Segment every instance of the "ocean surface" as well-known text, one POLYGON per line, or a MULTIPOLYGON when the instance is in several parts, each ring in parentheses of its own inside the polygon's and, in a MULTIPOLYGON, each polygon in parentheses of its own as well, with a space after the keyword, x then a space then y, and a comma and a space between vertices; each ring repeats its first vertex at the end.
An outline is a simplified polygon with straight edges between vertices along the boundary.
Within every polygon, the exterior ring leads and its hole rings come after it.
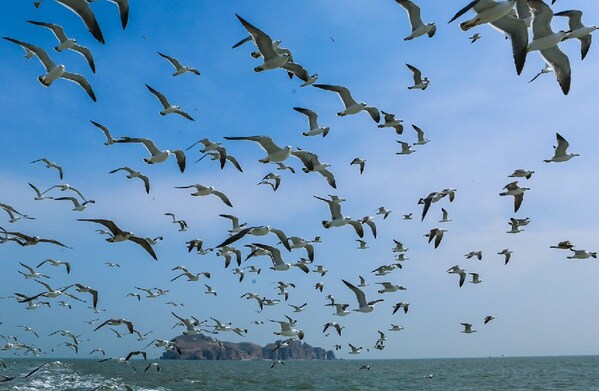
POLYGON ((178 390, 261 390, 436 390, 599 390, 599 356, 565 356, 560 357, 475 358, 465 359, 373 360, 301 361, 288 361, 271 369, 272 361, 131 361, 136 368, 136 372, 126 364, 115 362, 99 363, 95 360, 60 360, 73 366, 78 373, 66 367, 45 367, 25 379, 21 377, 48 360, 32 359, 19 360, 3 359, 8 369, 0 369, 0 375, 21 376, 10 382, 0 383, 0 390, 91 390, 97 387, 106 390, 125 390, 125 384, 135 390, 155 391, 178 390), (151 362, 158 362, 161 367, 160 373, 153 368, 144 373, 145 367, 151 362), (370 365, 370 370, 359 370, 362 365, 370 365))

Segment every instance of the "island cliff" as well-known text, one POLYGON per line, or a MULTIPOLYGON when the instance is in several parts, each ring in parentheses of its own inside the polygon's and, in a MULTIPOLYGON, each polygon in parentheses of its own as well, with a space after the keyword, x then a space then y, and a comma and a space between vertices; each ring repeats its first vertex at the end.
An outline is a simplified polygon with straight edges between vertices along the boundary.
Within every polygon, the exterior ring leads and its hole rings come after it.
POLYGON ((172 341, 177 343, 181 350, 181 356, 174 350, 163 353, 161 359, 204 360, 258 360, 265 359, 270 360, 279 359, 284 360, 301 359, 310 360, 308 359, 334 360, 335 356, 333 351, 326 351, 321 348, 313 347, 300 341, 291 341, 288 347, 281 348, 273 352, 277 342, 269 344, 263 347, 257 344, 246 342, 236 343, 216 340, 216 339, 200 334, 193 336, 186 336, 182 335, 175 338, 172 341))

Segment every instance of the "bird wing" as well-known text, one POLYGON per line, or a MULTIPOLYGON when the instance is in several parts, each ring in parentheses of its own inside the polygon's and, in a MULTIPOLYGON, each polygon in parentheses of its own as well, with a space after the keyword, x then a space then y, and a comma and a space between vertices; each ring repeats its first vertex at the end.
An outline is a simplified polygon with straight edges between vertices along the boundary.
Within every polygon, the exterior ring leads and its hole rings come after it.
POLYGON ((189 120, 194 121, 195 121, 189 114, 182 110, 178 109, 177 108, 174 112, 184 117, 189 120))
POLYGON ((551 20, 553 16, 553 12, 550 7, 541 0, 528 0, 528 4, 531 11, 533 15, 532 26, 533 35, 533 39, 541 38, 553 33, 550 24, 551 20))
POLYGON ((410 70, 413 74, 413 77, 415 84, 419 84, 422 83, 422 75, 420 70, 415 67, 411 65, 406 63, 406 65, 410 70))
POLYGON ((452 22, 464 14, 480 1, 481 0, 473 0, 463 8, 458 11, 451 19, 448 23, 448 24, 452 22))
POLYGON ((69 73, 71 72, 63 72, 62 76, 60 77, 73 82, 74 82, 81 86, 87 93, 94 102, 96 102, 96 97, 93 91, 91 86, 85 77, 79 74, 69 73))
POLYGON ((359 307, 363 307, 367 306, 366 299, 364 292, 352 284, 342 279, 342 281, 347 287, 353 291, 356 296, 359 306, 359 307))
POLYGON ((557 80, 564 94, 567 95, 569 91, 571 82, 571 69, 569 59, 557 46, 552 47, 552 48, 541 50, 541 55, 554 70, 556 75, 557 80))
POLYGON ((264 150, 269 154, 280 150, 281 148, 276 145, 273 141, 271 137, 265 136, 246 136, 244 137, 224 137, 225 139, 230 140, 247 140, 257 142, 261 147, 264 150))
POLYGON ((420 142, 424 141, 424 133, 420 128, 415 125, 412 124, 412 128, 416 131, 418 140, 420 142))
POLYGON ((83 55, 87 61, 93 73, 95 73, 95 65, 91 51, 86 47, 76 44, 74 45, 73 45, 71 49, 83 55))
POLYGON ((569 142, 560 135, 560 134, 556 133, 557 143, 557 147, 555 148, 554 155, 556 157, 565 155, 568 147, 569 147, 569 142))
POLYGON ((123 30, 126 28, 128 20, 129 12, 129 0, 109 0, 118 5, 119 13, 123 30))
POLYGON ((522 71, 526 60, 528 41, 528 29, 526 24, 523 20, 509 14, 491 23, 492 26, 506 34, 510 37, 512 44, 512 51, 517 73, 519 75, 522 71))
POLYGON ((45 27, 51 30, 56 37, 61 43, 68 40, 68 39, 64 32, 64 28, 61 26, 55 24, 35 21, 28 20, 27 22, 36 25, 40 26, 45 27))
POLYGON ((243 18, 236 14, 237 17, 244 27, 250 34, 252 39, 256 45, 258 49, 264 58, 265 61, 277 57, 278 55, 273 46, 272 38, 265 33, 245 20, 243 18))
POLYGON ((252 41, 252 37, 251 35, 249 36, 244 38, 232 46, 232 49, 236 48, 248 42, 252 41))
POLYGON ((53 68, 57 66, 50 58, 47 53, 43 48, 21 41, 8 37, 3 37, 4 39, 17 44, 35 53, 42 63, 46 69, 46 71, 50 71, 53 68))
POLYGON ((129 240, 138 244, 144 248, 156 261, 157 257, 152 247, 146 239, 134 236, 133 236, 128 239, 129 240))
POLYGON ((422 20, 420 15, 421 11, 419 7, 416 4, 409 0, 396 0, 407 12, 412 30, 413 31, 423 24, 422 20))
POLYGON ((270 254, 269 254, 272 260, 274 265, 279 265, 284 263, 279 249, 275 248, 275 247, 259 243, 251 243, 254 245, 258 247, 269 251, 270 254))
POLYGON ((103 130, 102 131, 107 139, 109 141, 113 140, 113 139, 108 129, 104 126, 92 120, 90 120, 90 122, 101 130, 103 130))
POLYGON ((147 84, 145 84, 148 89, 152 94, 156 96, 161 103, 165 109, 171 106, 171 105, 163 94, 162 94, 147 84))
POLYGON ((78 221, 84 221, 96 223, 103 225, 110 230, 113 235, 116 235, 122 232, 124 232, 119 228, 118 228, 114 222, 109 220, 101 219, 78 219, 78 221))
POLYGON ((139 138, 123 137, 119 139, 115 142, 122 143, 142 143, 150 153, 151 154, 153 155, 161 153, 161 152, 155 145, 152 140, 145 138, 139 138))
POLYGON ((297 77, 303 81, 306 82, 309 80, 310 76, 308 72, 299 64, 295 63, 291 61, 287 61, 281 67, 291 72, 297 77))
POLYGON ((232 205, 231 203, 225 194, 219 191, 215 190, 211 192, 213 193, 211 194, 218 196, 227 206, 232 207, 232 205))
POLYGON ((317 171, 321 174, 321 175, 325 177, 328 183, 331 187, 336 188, 336 184, 334 176, 331 172, 326 169, 325 169, 317 171))
POLYGON ((313 111, 305 108, 298 107, 294 107, 293 109, 298 112, 302 113, 308 117, 310 129, 316 129, 319 127, 317 121, 318 114, 313 111))
POLYGON ((352 97, 350 92, 348 88, 342 86, 338 86, 322 84, 314 84, 314 87, 335 92, 337 93, 343 102, 346 108, 351 106, 357 103, 352 97))
POLYGON ((85 0, 56 0, 56 1, 69 9, 80 17, 94 38, 103 44, 105 43, 100 27, 97 21, 93 12, 85 0))

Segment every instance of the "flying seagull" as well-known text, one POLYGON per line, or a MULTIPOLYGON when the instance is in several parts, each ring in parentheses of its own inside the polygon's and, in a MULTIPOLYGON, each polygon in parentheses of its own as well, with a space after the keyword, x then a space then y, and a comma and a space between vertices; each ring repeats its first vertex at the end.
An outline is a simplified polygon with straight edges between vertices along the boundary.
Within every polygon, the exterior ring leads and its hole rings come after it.
POLYGON ((379 302, 383 301, 383 299, 378 299, 373 301, 367 302, 366 297, 363 291, 357 287, 347 281, 342 279, 342 281, 347 287, 353 291, 356 296, 358 303, 358 308, 353 310, 358 312, 367 313, 374 311, 374 305, 379 302))
POLYGON ((144 183, 145 189, 147 194, 149 194, 150 189, 150 185, 149 178, 138 171, 136 171, 128 167, 120 167, 120 168, 110 171, 109 174, 111 174, 115 173, 119 171, 124 171, 128 173, 127 178, 130 179, 137 178, 141 179, 144 183))
POLYGON ((428 78, 427 77, 423 78, 422 79, 422 74, 420 70, 412 65, 405 63, 408 68, 413 74, 414 85, 408 87, 408 89, 418 89, 425 90, 428 86, 430 82, 428 78))
POLYGON ((59 41, 59 45, 53 48, 58 52, 70 49, 84 56, 88 63, 93 73, 95 73, 95 64, 90 50, 86 47, 79 45, 76 40, 72 38, 68 38, 65 33, 63 27, 55 24, 35 21, 28 20, 28 24, 29 23, 40 26, 45 27, 51 30, 59 41))
POLYGON ((45 87, 49 87, 56 79, 61 78, 74 82, 80 86, 90 97, 95 103, 96 97, 87 79, 81 75, 68 72, 65 71, 65 66, 55 64, 50 58, 45 50, 41 48, 31 44, 8 37, 3 37, 3 38, 35 53, 46 69, 46 74, 38 77, 38 81, 45 87))
POLYGON ((503 187, 506 191, 499 194, 501 196, 506 196, 510 195, 514 196, 514 212, 517 212, 522 204, 524 192, 531 189, 526 187, 518 187, 518 181, 514 181, 503 187))
POLYGON ((135 236, 133 233, 121 230, 113 221, 104 219, 78 219, 78 221, 83 221, 95 223, 100 224, 106 227, 110 232, 112 236, 105 240, 112 243, 117 242, 121 242, 129 240, 139 245, 143 248, 157 261, 157 257, 152 247, 146 239, 135 236))
POLYGON ((590 48, 592 40, 591 33, 599 28, 596 26, 584 26, 581 21, 582 15, 582 11, 576 10, 569 10, 563 11, 554 14, 554 16, 565 16, 569 18, 569 26, 570 30, 568 36, 564 39, 571 39, 575 38, 579 40, 581 44, 581 59, 584 60, 590 48))
POLYGON ((227 206, 232 207, 232 205, 227 196, 223 193, 217 190, 212 186, 208 187, 198 184, 186 186, 177 186, 174 188, 181 189, 194 188, 197 190, 190 195, 195 196, 201 196, 214 195, 220 198, 227 206))
POLYGON ((298 112, 307 116, 308 118, 310 128, 307 132, 303 132, 302 135, 307 136, 313 136, 321 134, 325 137, 328 133, 330 129, 329 127, 320 127, 317 120, 319 115, 313 111, 305 108, 297 107, 293 107, 294 110, 298 112))
POLYGON ((289 60, 289 53, 279 53, 274 49, 272 40, 270 36, 248 22, 237 14, 235 14, 244 27, 250 34, 252 40, 254 41, 264 60, 263 64, 254 68, 254 72, 260 72, 281 67, 289 60))
POLYGON ((581 155, 574 153, 567 153, 567 149, 569 146, 569 142, 565 139, 558 133, 556 133, 557 142, 557 146, 555 147, 554 156, 550 159, 543 161, 548 163, 551 162, 564 162, 569 160, 572 158, 581 155))
POLYGON ((408 15, 410 24, 412 31, 410 35, 404 38, 404 41, 411 40, 420 36, 426 34, 430 37, 434 36, 436 31, 436 27, 435 23, 430 23, 424 24, 421 18, 421 11, 419 7, 413 2, 409 0, 396 0, 396 2, 402 6, 406 11, 408 15))
POLYGON ((188 72, 194 73, 196 75, 200 76, 200 72, 195 68, 188 66, 182 66, 180 62, 175 58, 171 57, 160 52, 157 53, 162 57, 166 59, 174 66, 176 70, 174 74, 171 76, 178 76, 188 72))
POLYGON ((367 111, 373 120, 378 123, 380 120, 380 114, 378 109, 369 105, 368 107, 366 103, 359 103, 354 100, 351 95, 350 91, 346 87, 340 86, 321 84, 314 84, 314 87, 335 92, 339 95, 346 109, 337 113, 338 116, 344 116, 348 115, 355 114, 363 110, 367 111))
MULTIPOLYGON (((57 164, 57 163, 49 161, 47 158, 40 158, 42 159, 38 159, 31 162, 29 163, 36 163, 41 161, 42 162, 46 164, 46 168, 53 168, 57 170, 58 170, 60 179, 63 179, 63 171, 62 167, 57 164)), ((30 186, 32 186, 35 190, 34 186, 30 184, 30 186)), ((41 194, 42 193, 38 194, 41 195, 41 194)))
MULTIPOLYGON (((55 1, 64 6, 79 16, 93 37, 99 42, 103 44, 105 43, 100 27, 94 14, 88 4, 89 0, 57 0, 55 1)), ((33 4, 37 9, 44 0, 39 0, 33 4)), ((118 1, 129 1, 127 0, 115 0, 118 1)))
POLYGON ((168 114, 175 113, 180 115, 188 119, 188 120, 195 121, 190 115, 185 112, 181 110, 180 106, 176 105, 171 105, 165 96, 147 84, 145 84, 147 88, 160 102, 163 106, 164 110, 160 111, 160 115, 164 116, 168 114))
POLYGON ((155 145, 152 140, 144 138, 139 138, 123 137, 119 139, 118 138, 117 143, 140 143, 144 145, 148 151, 152 156, 149 158, 144 158, 143 161, 148 164, 152 164, 159 163, 166 161, 171 154, 175 155, 178 166, 181 172, 184 172, 186 164, 186 158, 185 153, 181 150, 166 150, 160 151, 155 145))
POLYGON ((243 136, 241 137, 224 137, 224 139, 229 140, 242 140, 253 141, 259 144, 262 149, 267 153, 266 157, 259 160, 259 162, 263 163, 276 162, 281 162, 287 159, 291 154, 292 150, 292 146, 286 146, 282 148, 277 145, 273 142, 272 138, 267 136, 243 136))
POLYGON ((380 124, 377 126, 378 128, 393 127, 398 135, 403 133, 403 126, 402 124, 403 120, 401 119, 397 119, 395 118, 395 114, 386 112, 381 110, 381 112, 384 116, 384 123, 380 124))

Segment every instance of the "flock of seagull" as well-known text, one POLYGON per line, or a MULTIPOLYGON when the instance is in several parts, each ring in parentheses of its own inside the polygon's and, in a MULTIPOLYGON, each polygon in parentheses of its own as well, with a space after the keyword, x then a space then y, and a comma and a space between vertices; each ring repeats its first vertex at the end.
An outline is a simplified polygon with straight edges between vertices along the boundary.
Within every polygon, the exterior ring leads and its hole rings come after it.
MULTIPOLYGON (((582 11, 572 10, 555 13, 543 0, 475 0, 456 13, 449 23, 474 10, 475 16, 459 25, 465 31, 488 23, 510 38, 517 73, 521 74, 529 51, 539 51, 548 66, 541 73, 554 72, 563 93, 569 94, 571 75, 569 59, 559 48, 559 42, 575 38, 580 40, 583 60, 589 51, 592 33, 597 27, 585 27, 581 21, 582 11), (551 25, 553 15, 569 17, 569 30, 553 32, 551 25)), ((248 272, 264 278, 257 263, 251 264, 260 256, 271 260, 273 272, 293 270, 325 276, 327 270, 324 265, 316 265, 318 245, 322 238, 307 239, 292 235, 269 225, 248 225, 232 214, 219 214, 233 225, 218 244, 206 249, 202 239, 197 238, 184 243, 190 254, 222 256, 225 268, 232 266, 240 284, 248 272), (289 263, 289 254, 302 249, 306 256, 289 263), (249 251, 245 259, 237 242, 244 242, 249 251), (266 237, 276 238, 277 244, 262 243, 266 237)), ((291 51, 243 17, 236 15, 242 29, 248 36, 234 45, 235 49, 251 42, 258 50, 250 54, 260 63, 253 69, 256 73, 283 70, 292 79, 301 79, 301 85, 335 93, 341 99, 342 107, 336 114, 341 117, 366 112, 379 128, 392 128, 397 135, 404 135, 403 119, 366 103, 356 101, 346 86, 316 83, 320 75, 310 73, 292 57, 291 51)), ((69 308, 82 302, 91 303, 90 309, 99 313, 103 287, 91 287, 76 281, 60 287, 39 271, 50 266, 61 268, 68 275, 80 265, 49 258, 34 267, 23 262, 18 272, 32 283, 10 296, 30 310, 54 304, 69 308)), ((272 137, 264 135, 222 137, 229 142, 250 142, 265 151, 257 163, 272 166, 274 171, 259 179, 258 185, 268 185, 274 193, 280 188, 283 172, 295 173, 295 167, 287 164, 295 158, 301 163, 303 173, 319 173, 333 190, 338 186, 329 164, 321 161, 315 153, 288 145, 283 147, 272 137)), ((104 134, 106 146, 141 144, 149 154, 142 161, 149 165, 163 163, 173 156, 181 173, 186 172, 188 150, 200 145, 201 156, 196 162, 208 157, 223 169, 229 163, 242 173, 241 165, 222 143, 203 138, 186 149, 161 149, 149 138, 123 136, 114 139, 107 127, 91 119, 90 123, 104 134)), ((354 308, 350 311, 351 304, 338 301, 330 294, 325 305, 334 308, 334 315, 342 318, 355 312, 370 313, 387 297, 409 289, 391 281, 377 281, 379 295, 374 298, 364 288, 369 285, 364 276, 349 276, 342 283, 353 296, 354 308)), ((369 247, 365 237, 377 238, 375 217, 388 218, 393 211, 378 206, 375 214, 355 219, 344 214, 341 208, 346 199, 337 195, 313 196, 327 205, 329 215, 321 221, 322 228, 328 229, 350 226, 361 251, 369 247)), ((95 230, 107 243, 132 242, 157 262, 162 236, 150 238, 127 231, 126 225, 106 218, 78 218, 82 230, 95 230)), ((43 48, 16 38, 3 37, 7 41, 24 48, 27 59, 38 57, 46 71, 37 80, 47 88, 60 78, 75 82, 96 102, 96 96, 85 76, 66 71, 65 65, 54 62, 43 48)), ((93 208, 94 200, 86 198, 80 190, 67 184, 57 184, 42 190, 30 182, 34 200, 68 201, 76 213, 93 208)), ((231 332, 244 337, 249 330, 212 318, 213 325, 192 316, 186 318, 172 311, 173 320, 185 335, 231 332)), ((22 222, 23 230, 0 228, 0 244, 26 247, 44 243, 69 249, 69 245, 53 238, 41 238, 28 231, 22 222)), ((31 24, 49 29, 59 41, 54 51, 74 50, 85 58, 92 72, 96 71, 92 52, 68 36, 62 26, 40 21, 27 21, 31 24)), ((395 0, 407 12, 411 31, 405 41, 427 36, 434 39, 437 25, 423 22, 420 7, 411 0, 395 0)), ((54 0, 77 14, 95 39, 103 45, 104 37, 88 0, 54 0)), ((95 331, 109 327, 118 339, 134 333, 144 342, 149 333, 141 334, 142 327, 128 319, 115 318, 89 320, 95 331)), ((508 176, 516 179, 506 185, 499 196, 514 196, 514 214, 521 208, 527 188, 518 182, 531 180, 535 171, 519 168, 508 176)), ((261 312, 267 306, 286 304, 298 283, 277 281, 279 299, 249 291, 240 298, 255 300, 261 312)), ((419 220, 424 221, 430 210, 442 200, 453 203, 458 189, 448 188, 424 194, 417 203, 423 208, 419 220)), ((143 348, 124 357, 100 359, 125 363, 135 369, 129 360, 134 356, 146 357, 146 349, 150 347, 182 353, 176 340, 154 339, 143 348)), ((193 183, 175 188, 190 191, 193 197, 217 196, 227 208, 234 209, 234 199, 212 186, 193 183)), ((331 128, 320 126, 317 113, 309 108, 293 107, 295 111, 307 117, 309 127, 302 133, 304 137, 327 136, 331 128)), ((303 339, 305 334, 290 315, 284 320, 268 319, 279 326, 273 335, 290 339, 303 339)), ((374 276, 385 276, 403 267, 408 249, 395 239, 394 262, 373 269, 374 276)), ((148 90, 161 104, 160 115, 177 114, 192 122, 194 118, 156 89, 146 84, 148 90)), ((179 265, 170 270, 179 274, 169 278, 171 283, 206 281, 212 274, 179 265)), ((5 343, 0 350, 37 355, 48 353, 15 337, 3 336, 5 343)), ((569 142, 557 133, 557 144, 545 163, 562 163, 580 155, 568 152, 569 142)), ((110 174, 125 172, 127 179, 140 179, 139 190, 151 194, 151 177, 129 167, 123 166, 112 170, 110 174)), ((161 52, 157 52, 176 69, 172 76, 199 77, 201 71, 161 52)), ((398 155, 408 155, 429 142, 421 128, 412 124, 418 139, 414 143, 398 140, 401 145, 398 155)), ((137 287, 127 295, 138 300, 168 295, 169 289, 137 287)), ((597 258, 596 252, 576 249, 568 240, 551 247, 571 252, 570 259, 597 258)), ((446 273, 459 275, 458 285, 462 288, 469 274, 473 285, 484 282, 479 274, 455 265, 446 273)), ((431 82, 416 66, 405 64, 413 75, 414 83, 408 89, 424 91, 431 82)), ((35 218, 19 211, 20 207, 1 203, 10 224, 35 218)), ((447 231, 442 225, 431 229, 423 236, 438 249, 447 231)), ((64 345, 78 354, 82 338, 66 330, 57 330, 65 338, 64 345)), ((110 0, 118 5, 123 29, 127 26, 129 7, 128 0, 110 0)), ((33 161, 56 171, 62 181, 64 176, 63 166, 44 157, 33 161)), ((520 234, 531 219, 511 217, 511 234, 520 234)), ((188 228, 188 223, 170 212, 164 214, 184 233, 188 228)), ((392 315, 402 311, 408 317, 409 302, 401 300, 392 305, 392 315)), ((368 169, 366 160, 357 157, 350 162, 362 176, 368 169)), ((323 332, 333 330, 341 337, 344 326, 331 321, 324 324, 323 332)), ((372 349, 384 350, 387 337, 381 330, 372 349)), ((302 312, 313 303, 289 304, 294 313, 302 312)), ((466 259, 484 259, 481 249, 466 253, 466 259)), ((499 252, 507 266, 513 253, 509 248, 499 252)), ((462 322, 464 334, 477 332, 472 323, 462 322)), ((207 295, 218 296, 218 289, 204 283, 207 295)), ((446 205, 442 210, 441 224, 451 221, 446 205)), ((349 343, 349 354, 359 354, 363 348, 349 343)), ((404 329, 400 324, 391 324, 387 331, 394 332, 404 329)), ((313 287, 323 293, 327 287, 320 281, 313 287)), ((480 319, 485 325, 495 318, 492 314, 480 319)), ((39 337, 30 326, 21 326, 24 331, 39 337)), ((478 33, 469 38, 473 43, 482 37, 478 33)), ((106 354, 100 347, 89 354, 106 354)), ((145 370, 161 368, 153 362, 145 370)), ((412 220, 411 213, 403 215, 404 220, 412 220)), ((107 262, 107 267, 119 267, 117 263, 107 262)), ((43 0, 34 4, 43 10, 43 0)), ((4 376, 0 381, 14 380, 9 376, 4 376)), ((285 349, 284 340, 276 349, 285 349)), ((170 301, 172 307, 183 305, 170 301)), ((39 368, 25 376, 32 376, 39 368)))

